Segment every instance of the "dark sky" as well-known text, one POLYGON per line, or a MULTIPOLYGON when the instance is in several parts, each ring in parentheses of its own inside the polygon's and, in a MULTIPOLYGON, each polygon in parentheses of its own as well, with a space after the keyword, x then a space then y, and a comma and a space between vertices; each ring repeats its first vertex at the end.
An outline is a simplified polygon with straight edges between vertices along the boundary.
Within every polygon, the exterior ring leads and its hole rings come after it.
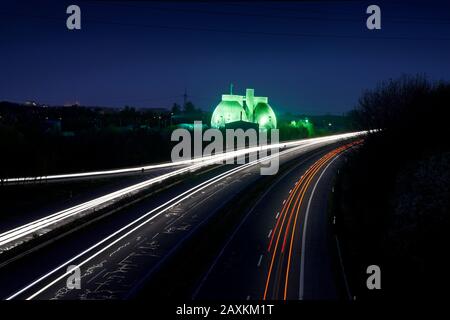
POLYGON ((0 8, 0 100, 20 101, 31 100, 51 104, 63 104, 77 101, 84 105, 154 107, 169 107, 174 101, 181 102, 185 87, 193 102, 205 110, 212 110, 219 101, 222 93, 228 92, 230 82, 234 83, 235 93, 243 93, 246 87, 255 88, 255 95, 269 96, 269 102, 276 111, 315 114, 330 113, 339 114, 352 108, 363 90, 374 87, 377 82, 406 73, 425 73, 433 80, 450 80, 450 6, 448 1, 377 1, 293 2, 176 2, 36 1, 1 1, 0 8), (70 4, 80 5, 82 15, 82 31, 68 31, 66 27, 66 7, 70 4), (366 7, 371 4, 378 4, 382 11, 382 30, 370 31, 366 28, 366 7))

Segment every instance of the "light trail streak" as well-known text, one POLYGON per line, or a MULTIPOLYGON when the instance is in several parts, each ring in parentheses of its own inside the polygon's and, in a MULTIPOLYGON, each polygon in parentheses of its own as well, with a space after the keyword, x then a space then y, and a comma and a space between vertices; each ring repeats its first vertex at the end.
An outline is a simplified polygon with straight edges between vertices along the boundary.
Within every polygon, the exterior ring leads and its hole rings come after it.
MULTIPOLYGON (((78 264, 77 267, 80 267, 88 262, 130 234, 162 214, 174 206, 186 199, 206 188, 231 175, 255 165, 261 162, 267 161, 274 157, 305 148, 306 146, 302 145, 294 148, 282 151, 278 154, 272 155, 253 161, 249 163, 227 171, 200 184, 186 191, 154 209, 148 212, 105 238, 64 263, 49 272, 7 298, 5 300, 9 300, 13 299, 27 290, 33 287, 61 269, 65 266, 70 264, 77 259, 83 256, 98 247, 122 232, 132 227, 136 224, 150 215, 161 209, 161 210, 133 228, 120 236, 95 253, 78 264)), ((71 273, 71 269, 33 294, 25 298, 29 301, 71 273)))
MULTIPOLYGON (((275 260, 277 254, 277 250, 279 242, 280 237, 283 230, 283 227, 285 219, 287 215, 287 210, 286 208, 284 217, 283 218, 278 234, 275 244, 275 245, 271 260, 269 267, 268 275, 266 281, 264 293, 263 298, 263 300, 266 300, 273 268, 275 260)), ((292 195, 291 199, 287 208, 289 208, 292 200, 295 196, 299 188, 303 190, 302 183, 304 180, 308 175, 312 168, 316 167, 320 161, 322 161, 323 157, 321 159, 314 163, 305 173, 298 182, 295 187, 295 191, 290 194, 292 195)), ((281 215, 278 220, 278 222, 281 218, 281 215)), ((273 234, 272 238, 273 236, 274 238, 274 232, 273 234)), ((272 241, 274 239, 271 239, 271 243, 272 241)), ((269 245, 269 249, 270 251, 270 247, 269 245)), ((294 206, 295 208, 295 203, 294 206)))
MULTIPOLYGON (((298 215, 305 195, 309 187, 311 182, 319 171, 328 163, 328 161, 332 159, 341 152, 347 148, 341 149, 334 152, 324 161, 317 167, 315 169, 310 175, 308 179, 305 183, 304 189, 300 197, 298 206, 295 215, 294 222, 292 228, 290 243, 288 256, 286 270, 284 290, 284 294, 283 299, 286 300, 287 298, 288 287, 290 270, 291 260, 293 248, 294 239, 297 222, 298 215)), ((286 242, 286 237, 288 233, 288 230, 286 230, 285 237, 286 242)), ((283 244, 283 248, 284 250, 285 241, 283 244)), ((292 214, 294 210, 293 207, 292 214)))
POLYGON ((37 232, 42 229, 86 211, 108 203, 114 200, 139 191, 154 184, 161 182, 172 177, 184 174, 202 167, 225 161, 228 159, 264 150, 279 148, 279 149, 298 146, 308 147, 317 144, 355 137, 367 133, 364 131, 359 132, 350 133, 311 139, 306 139, 270 145, 261 146, 243 149, 206 157, 190 160, 200 162, 193 165, 149 179, 139 183, 102 196, 67 209, 60 211, 7 231, 0 234, 0 246, 2 246, 29 235, 37 232))
MULTIPOLYGON (((185 165, 189 165, 204 161, 207 161, 229 153, 228 152, 218 154, 209 156, 205 156, 187 160, 150 165, 118 169, 102 170, 78 173, 60 174, 42 176, 22 177, 17 177, 1 179, 2 183, 7 185, 10 184, 30 183, 34 182, 70 179, 79 178, 91 178, 111 175, 140 173, 143 172, 156 169, 167 168, 185 165)), ((261 150, 266 150, 272 148, 278 148, 282 146, 291 146, 300 143, 305 143, 312 142, 316 139, 323 139, 324 137, 320 138, 303 139, 290 142, 268 145, 261 147, 245 148, 244 153, 253 152, 261 150)), ((348 134, 362 134, 367 132, 362 130, 361 132, 349 133, 348 134)), ((347 134, 341 134, 339 135, 328 136, 333 137, 343 136, 347 134)), ((242 151, 241 150, 234 151, 232 152, 242 151)))
MULTIPOLYGON (((310 197, 307 206, 305 214, 305 220, 303 226, 303 231, 301 243, 302 243, 301 251, 300 264, 300 272, 299 295, 299 300, 303 299, 304 282, 305 256, 306 236, 308 219, 310 207, 316 188, 324 174, 330 165, 341 156, 342 152, 332 159, 323 170, 317 179, 312 189, 310 197)), ((354 143, 353 146, 363 142, 361 140, 354 143)))
MULTIPOLYGON (((283 207, 281 212, 277 218, 277 222, 275 226, 274 231, 270 240, 268 248, 268 252, 270 252, 271 246, 273 242, 277 228, 281 219, 281 217, 290 206, 294 198, 296 193, 300 187, 303 180, 303 179, 310 170, 312 168, 308 168, 308 169, 298 182, 297 181, 293 189, 293 192, 290 193, 288 197, 288 202, 284 201, 283 203, 283 207)), ((315 167, 316 163, 312 165, 315 167)))
MULTIPOLYGON (((297 195, 296 200, 292 208, 291 208, 289 217, 284 234, 283 241, 281 250, 282 254, 284 252, 290 223, 294 215, 295 209, 297 206, 297 211, 301 206, 302 200, 308 186, 308 183, 313 175, 314 177, 315 172, 321 168, 323 163, 327 161, 330 157, 334 156, 332 154, 328 154, 324 157, 323 157, 312 166, 308 170, 307 174, 304 175, 298 185, 303 184, 299 192, 300 197, 297 195), (304 183, 302 182, 307 181, 304 183)), ((295 227, 295 222, 294 225, 295 227)))
MULTIPOLYGON (((322 169, 324 167, 328 168, 329 164, 334 161, 338 155, 354 145, 361 143, 361 140, 355 142, 347 144, 333 150, 322 157, 313 164, 307 170, 296 183, 294 188, 289 196, 291 196, 288 204, 283 207, 282 215, 284 211, 283 221, 280 226, 271 259, 264 289, 263 300, 267 299, 274 263, 277 256, 280 263, 280 268, 282 268, 285 258, 284 251, 288 234, 290 234, 289 250, 286 263, 283 299, 286 300, 288 291, 289 277, 292 255, 294 244, 295 231, 297 226, 297 222, 300 210, 305 196, 313 180, 322 169), (280 237, 284 229, 284 235, 283 244, 281 250, 277 251, 280 237), (284 221, 288 215, 288 211, 290 211, 288 222, 284 228, 284 221), (290 231, 290 222, 293 216, 295 218, 290 231), (292 207, 291 206, 292 200, 296 199, 292 207)), ((272 238, 269 244, 269 253, 278 223, 281 219, 281 214, 280 216, 277 221, 277 223, 272 234, 272 238)), ((302 242, 302 252, 304 249, 305 241, 303 237, 302 242)), ((310 204, 311 198, 308 204, 310 204)))

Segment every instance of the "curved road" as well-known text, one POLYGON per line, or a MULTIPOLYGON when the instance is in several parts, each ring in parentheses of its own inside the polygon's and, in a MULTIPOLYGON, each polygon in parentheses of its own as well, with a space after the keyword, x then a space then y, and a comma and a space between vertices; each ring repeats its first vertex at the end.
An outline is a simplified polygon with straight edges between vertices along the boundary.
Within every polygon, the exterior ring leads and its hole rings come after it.
MULTIPOLYGON (((155 197, 147 199, 118 213, 99 223, 63 238, 39 250, 0 268, 1 293, 4 299, 109 299, 127 298, 140 283, 163 265, 167 258, 174 254, 182 243, 190 238, 201 225, 208 221, 224 204, 233 199, 235 195, 260 179, 259 163, 242 165, 223 166, 198 176, 173 187, 155 197), (80 266, 82 288, 78 290, 67 290, 66 281, 70 273, 66 271, 68 265, 76 265, 80 266)), ((308 146, 295 147, 280 153, 280 164, 299 157, 305 157, 309 159, 322 153, 332 143, 328 141, 308 146)))
POLYGON ((193 299, 208 300, 257 300, 338 299, 342 295, 338 287, 342 273, 340 265, 331 260, 336 256, 336 247, 330 231, 330 219, 327 208, 333 180, 340 162, 344 159, 343 154, 354 145, 349 144, 318 157, 313 158, 296 166, 283 176, 264 193, 255 205, 247 214, 244 221, 238 226, 206 273, 193 294, 193 299))

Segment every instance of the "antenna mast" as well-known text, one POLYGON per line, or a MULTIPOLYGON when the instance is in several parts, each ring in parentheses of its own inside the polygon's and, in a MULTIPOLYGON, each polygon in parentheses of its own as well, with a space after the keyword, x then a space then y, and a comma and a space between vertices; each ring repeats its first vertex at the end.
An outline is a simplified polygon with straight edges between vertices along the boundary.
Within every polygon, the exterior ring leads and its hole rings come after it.
POLYGON ((187 99, 187 92, 186 87, 183 95, 183 105, 184 109, 186 107, 187 99))

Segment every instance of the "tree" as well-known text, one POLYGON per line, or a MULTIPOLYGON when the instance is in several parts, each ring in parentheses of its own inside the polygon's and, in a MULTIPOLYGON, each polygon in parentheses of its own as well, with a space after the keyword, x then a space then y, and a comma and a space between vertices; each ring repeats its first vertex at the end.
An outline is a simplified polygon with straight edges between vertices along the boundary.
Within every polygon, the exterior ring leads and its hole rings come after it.
POLYGON ((171 109, 171 111, 173 114, 177 114, 181 113, 181 109, 180 105, 179 105, 176 103, 174 103, 171 109))
POLYGON ((187 113, 195 113, 197 110, 195 106, 192 102, 188 101, 185 105, 184 108, 184 112, 187 113))

